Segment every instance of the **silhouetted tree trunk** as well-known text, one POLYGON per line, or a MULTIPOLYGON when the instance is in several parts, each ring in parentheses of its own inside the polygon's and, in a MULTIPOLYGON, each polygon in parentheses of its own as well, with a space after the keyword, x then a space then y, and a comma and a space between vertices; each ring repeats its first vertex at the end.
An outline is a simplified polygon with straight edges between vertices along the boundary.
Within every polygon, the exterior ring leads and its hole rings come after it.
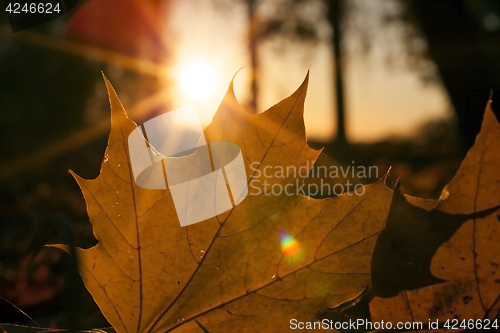
POLYGON ((340 145, 347 145, 344 97, 343 76, 342 40, 342 34, 340 26, 341 25, 343 6, 343 0, 327 0, 326 3, 328 7, 328 19, 332 28, 332 42, 334 54, 334 74, 336 103, 337 113, 336 112, 337 120, 337 134, 334 143, 340 145))
MULTIPOLYGON (((467 146, 471 146, 479 129, 485 106, 491 90, 498 90, 500 79, 500 31, 488 32, 481 28, 480 20, 471 13, 464 0, 413 0, 413 6, 420 21, 423 32, 428 42, 429 51, 438 68, 453 105, 456 111, 462 136, 467 146)), ((493 97, 499 98, 498 91, 493 97)), ((496 107, 497 117, 500 110, 496 107)))
POLYGON ((247 9, 249 26, 248 35, 248 44, 251 66, 251 85, 250 112, 257 113, 258 93, 258 76, 259 67, 258 52, 257 48, 258 40, 257 25, 255 13, 256 10, 257 0, 246 0, 247 9))

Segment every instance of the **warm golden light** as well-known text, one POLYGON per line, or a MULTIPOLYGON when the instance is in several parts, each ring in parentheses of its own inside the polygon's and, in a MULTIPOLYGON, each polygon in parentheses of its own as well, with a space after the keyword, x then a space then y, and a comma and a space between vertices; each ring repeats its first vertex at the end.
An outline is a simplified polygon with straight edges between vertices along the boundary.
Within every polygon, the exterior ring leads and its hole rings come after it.
POLYGON ((182 73, 181 76, 181 85, 186 94, 194 98, 203 98, 208 96, 214 91, 216 83, 216 75, 213 69, 210 66, 200 63, 189 65, 182 73))

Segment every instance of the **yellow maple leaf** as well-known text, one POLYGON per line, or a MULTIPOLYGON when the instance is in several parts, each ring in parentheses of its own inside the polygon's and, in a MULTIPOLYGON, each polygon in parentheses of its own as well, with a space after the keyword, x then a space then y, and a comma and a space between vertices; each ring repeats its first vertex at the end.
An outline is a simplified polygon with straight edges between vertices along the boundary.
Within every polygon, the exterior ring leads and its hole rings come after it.
MULTIPOLYGON (((286 195, 249 194, 245 200, 231 210, 208 220, 185 227, 180 226, 169 190, 149 190, 138 187, 134 181, 127 142, 128 135, 137 127, 128 117, 110 83, 105 78, 111 105, 111 133, 99 177, 93 180, 86 180, 74 175, 83 192, 98 244, 90 249, 78 249, 80 271, 86 286, 104 315, 118 332, 187 332, 207 330, 211 332, 281 332, 289 328, 291 319, 313 322, 316 311, 327 306, 334 306, 352 298, 370 284, 370 265, 372 252, 379 234, 384 227, 392 194, 383 181, 367 186, 363 195, 344 194, 334 199, 315 200, 298 194, 286 195), (301 246, 297 253, 287 256, 282 252, 279 235, 282 231, 301 246)), ((206 142, 232 142, 241 147, 249 183, 265 176, 262 170, 267 167, 311 168, 319 153, 306 145, 303 109, 308 81, 308 76, 296 92, 262 114, 251 115, 242 110, 236 100, 231 85, 211 123, 205 131, 206 142)), ((268 183, 295 186, 303 181, 304 175, 297 173, 281 177, 266 178, 268 183)), ((255 182, 258 188, 263 182, 255 182)))
MULTIPOLYGON (((499 212, 494 213, 500 206, 500 126, 488 101, 481 129, 474 146, 470 149, 455 176, 444 189, 439 200, 431 212, 443 212, 457 216, 465 214, 472 214, 467 221, 458 225, 455 234, 438 249, 429 267, 432 274, 445 282, 413 290, 404 290, 395 297, 387 298, 375 297, 369 306, 374 321, 407 322, 422 322, 427 325, 429 320, 440 323, 440 329, 451 329, 456 322, 455 329, 479 329, 478 320, 482 320, 481 324, 484 328, 489 322, 489 329, 493 329, 493 319, 499 317, 500 293, 500 263, 499 259, 500 243, 499 212), (465 318, 465 328, 460 325, 465 318), (476 319, 469 324, 468 319, 476 319)), ((427 326, 426 331, 437 331, 427 326)), ((442 224, 448 221, 433 221, 442 224)))

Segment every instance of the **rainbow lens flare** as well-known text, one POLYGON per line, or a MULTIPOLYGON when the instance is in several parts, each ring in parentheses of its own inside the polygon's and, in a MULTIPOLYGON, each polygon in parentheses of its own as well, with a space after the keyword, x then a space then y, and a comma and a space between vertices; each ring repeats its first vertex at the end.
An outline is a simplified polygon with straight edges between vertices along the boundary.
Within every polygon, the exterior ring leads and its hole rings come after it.
POLYGON ((281 246, 281 250, 284 256, 292 256, 297 253, 300 249, 301 245, 296 239, 287 233, 282 231, 281 233, 280 231, 281 246))

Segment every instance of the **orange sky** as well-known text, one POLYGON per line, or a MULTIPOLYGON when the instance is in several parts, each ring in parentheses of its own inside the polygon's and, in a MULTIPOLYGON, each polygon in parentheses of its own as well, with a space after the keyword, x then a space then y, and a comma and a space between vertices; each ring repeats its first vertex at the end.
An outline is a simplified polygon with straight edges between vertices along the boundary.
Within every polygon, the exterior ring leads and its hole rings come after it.
MULTIPOLYGON (((383 63, 384 42, 375 40, 373 50, 368 57, 363 60, 356 58, 350 59, 345 74, 348 139, 354 142, 378 140, 392 136, 408 136, 422 122, 431 118, 447 117, 452 114, 448 96, 440 85, 424 86, 415 72, 399 68, 391 70, 383 63)), ((200 114, 203 126, 208 125, 222 98, 232 77, 238 69, 249 65, 244 36, 246 19, 243 11, 234 11, 225 15, 211 8, 210 1, 186 0, 178 3, 174 7, 170 21, 176 43, 174 67, 177 71, 175 78, 179 78, 181 71, 194 62, 201 62, 213 67, 217 75, 216 89, 211 95, 203 99, 194 99, 188 96, 180 88, 173 92, 175 101, 174 108, 195 104, 200 114)), ((334 115, 334 100, 332 82, 332 65, 329 46, 325 44, 319 47, 305 57, 303 51, 290 48, 279 54, 265 46, 260 49, 262 62, 259 109, 263 111, 292 93, 301 83, 308 69, 312 70, 305 110, 306 129, 308 137, 316 139, 328 139, 333 135, 336 127, 334 115)), ((235 81, 236 94, 243 105, 247 99, 249 68, 244 68, 238 74, 235 81)))

